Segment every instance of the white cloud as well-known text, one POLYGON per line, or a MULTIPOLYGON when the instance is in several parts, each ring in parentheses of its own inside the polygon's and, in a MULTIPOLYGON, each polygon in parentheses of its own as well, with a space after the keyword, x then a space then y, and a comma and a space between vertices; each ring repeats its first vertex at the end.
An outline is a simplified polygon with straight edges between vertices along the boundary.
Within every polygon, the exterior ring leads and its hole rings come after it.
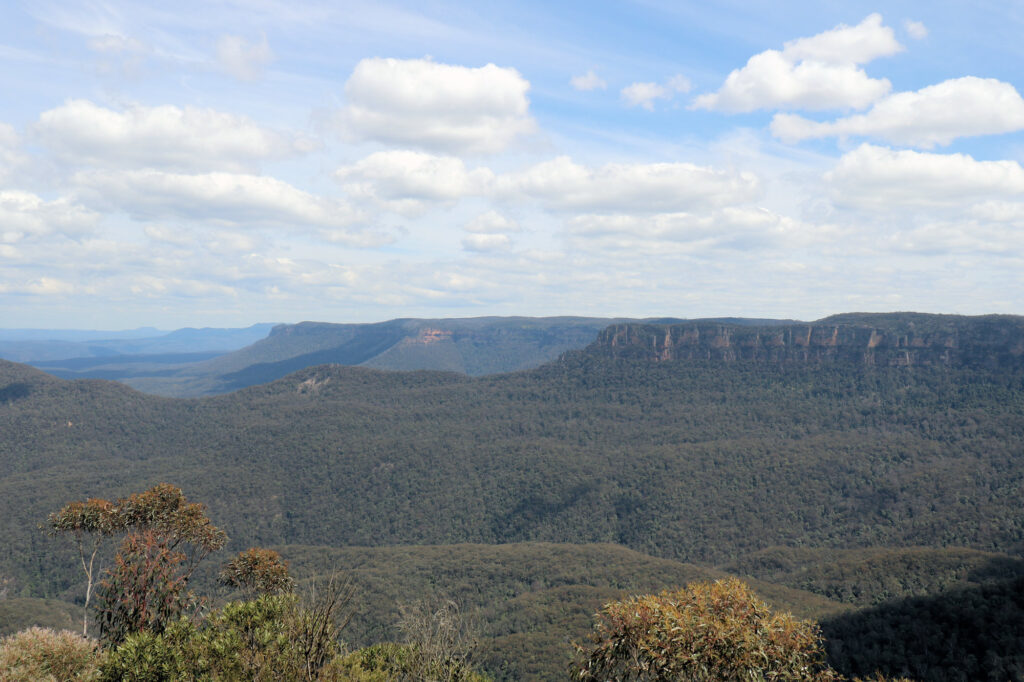
POLYGON ((71 100, 56 108, 43 112, 33 130, 43 143, 65 158, 78 162, 104 166, 140 166, 185 169, 225 168, 238 169, 261 159, 280 157, 308 148, 303 141, 297 141, 261 127, 248 118, 210 109, 184 108, 169 105, 152 107, 134 105, 121 112, 105 108, 86 100, 71 100))
POLYGON ((72 294, 76 292, 76 287, 72 283, 56 278, 44 276, 37 279, 15 284, 7 284, 0 282, 0 293, 7 294, 36 295, 40 296, 72 294))
POLYGON ((515 69, 499 67, 491 64, 478 68, 441 64, 423 59, 404 60, 373 58, 360 61, 345 85, 347 104, 340 115, 346 132, 359 139, 372 139, 387 143, 451 152, 493 153, 506 149, 517 137, 534 132, 536 124, 529 115, 528 82, 515 69))
POLYGON ((922 224, 899 230, 886 237, 884 243, 888 246, 903 251, 930 255, 944 253, 981 253, 999 255, 1019 255, 1024 247, 1024 233, 1018 229, 1009 229, 1004 225, 969 220, 946 221, 939 219, 926 221, 922 224))
POLYGON ((836 64, 863 64, 880 57, 890 56, 903 50, 891 28, 884 26, 880 15, 874 12, 856 26, 852 27, 842 24, 833 29, 811 37, 798 39, 785 43, 783 53, 789 58, 795 61, 804 60, 836 64))
POLYGON ((403 150, 377 152, 351 165, 338 169, 335 175, 351 198, 373 198, 390 210, 410 215, 422 212, 430 201, 450 202, 466 196, 487 193, 495 175, 487 168, 467 169, 463 161, 455 157, 433 155, 422 152, 403 150))
POLYGON ((362 217, 346 203, 313 195, 272 177, 218 172, 194 175, 145 170, 111 172, 97 171, 79 172, 74 179, 76 183, 90 192, 95 201, 106 208, 124 211, 136 218, 144 220, 174 218, 238 225, 307 226, 330 228, 348 227, 362 217))
POLYGON ((478 216, 465 225, 464 229, 469 233, 488 234, 518 232, 522 229, 519 224, 494 210, 490 210, 478 216))
POLYGON ((1009 223, 1024 226, 1024 202, 992 200, 979 203, 971 207, 970 214, 977 219, 988 222, 1009 223))
POLYGON ((664 85, 652 82, 636 82, 622 89, 620 95, 628 106, 639 106, 649 111, 654 111, 654 100, 659 99, 670 100, 678 93, 687 93, 691 87, 690 81, 684 75, 678 74, 668 79, 664 85))
POLYGON ((904 21, 904 29, 910 37, 916 40, 921 40, 927 37, 928 33, 927 27, 921 22, 908 19, 904 21))
POLYGON ((764 209, 739 207, 727 207, 707 213, 697 214, 684 212, 666 213, 647 216, 622 214, 577 216, 567 221, 570 233, 579 239, 574 243, 581 247, 638 250, 656 253, 669 249, 693 252, 698 250, 725 249, 743 250, 775 244, 781 247, 783 239, 789 243, 808 239, 807 231, 797 221, 764 209))
POLYGON ((1024 129, 1024 101, 1012 85, 993 79, 964 77, 950 80, 912 92, 895 93, 879 101, 866 113, 843 118, 830 122, 816 122, 794 114, 776 114, 771 124, 772 135, 788 143, 817 138, 857 136, 874 137, 895 143, 926 148, 948 144, 959 137, 1004 133, 1024 129))
POLYGON ((775 108, 821 110, 841 108, 863 108, 889 92, 892 84, 886 79, 872 79, 858 66, 879 57, 892 55, 904 49, 896 40, 891 28, 884 26, 880 15, 872 14, 855 27, 842 25, 814 36, 787 42, 782 51, 768 50, 751 57, 743 68, 732 71, 718 92, 701 95, 695 99, 693 107, 732 112, 743 112, 775 108))
POLYGON ((254 252, 261 243, 251 234, 245 234, 231 231, 219 230, 204 235, 203 245, 210 252, 223 255, 234 255, 254 252))
POLYGON ((20 140, 14 128, 8 124, 0 122, 0 181, 6 180, 9 176, 16 165, 23 161, 24 157, 19 153, 20 140))
POLYGON ((239 36, 231 35, 224 35, 219 38, 216 48, 217 62, 222 70, 238 79, 248 81, 256 80, 262 76, 265 67, 273 61, 274 55, 264 34, 258 42, 250 42, 239 36))
POLYGON ((511 246, 511 240, 509 236, 504 234, 495 234, 473 233, 464 237, 462 241, 462 245, 465 250, 475 252, 491 252, 508 250, 511 246))
POLYGON ((653 112, 655 99, 667 99, 671 97, 671 92, 666 88, 656 83, 650 82, 636 82, 622 89, 620 94, 623 100, 630 106, 639 106, 653 112))
POLYGON ((145 226, 144 232, 151 240, 177 246, 189 246, 194 244, 196 240, 192 233, 177 226, 151 224, 145 226))
POLYGON ((921 207, 963 207, 972 203, 1003 197, 1019 198, 1024 192, 1024 168, 1015 161, 978 161, 965 154, 938 154, 904 150, 895 150, 865 144, 843 156, 834 169, 825 175, 825 180, 831 185, 833 202, 837 205, 888 211, 900 206, 921 207))
POLYGON ((687 163, 625 164, 608 164, 598 167, 589 167, 577 164, 567 157, 559 157, 521 172, 499 177, 497 183, 499 194, 506 196, 527 196, 539 200, 545 207, 555 210, 581 210, 593 212, 617 211, 650 213, 675 210, 690 210, 695 207, 714 206, 748 200, 758 195, 761 185, 753 173, 724 171, 687 163))
POLYGON ((89 230, 97 223, 97 214, 67 199, 59 199, 49 202, 32 193, 18 190, 2 190, 0 194, 0 243, 10 244, 55 233, 71 236, 76 236, 89 230))
POLYGON ((129 290, 133 295, 154 298, 160 298, 169 296, 184 297, 234 296, 238 293, 234 288, 220 283, 169 276, 139 275, 133 278, 129 286, 129 290))
POLYGON ((570 84, 575 90, 582 91, 590 91, 598 89, 606 89, 607 83, 596 74, 593 70, 589 70, 586 74, 575 76, 570 79, 570 84))
POLYGON ((464 230, 469 233, 462 240, 463 250, 477 252, 496 252, 510 250, 512 242, 509 232, 519 232, 521 228, 518 223, 495 211, 491 210, 479 215, 464 226, 464 230))

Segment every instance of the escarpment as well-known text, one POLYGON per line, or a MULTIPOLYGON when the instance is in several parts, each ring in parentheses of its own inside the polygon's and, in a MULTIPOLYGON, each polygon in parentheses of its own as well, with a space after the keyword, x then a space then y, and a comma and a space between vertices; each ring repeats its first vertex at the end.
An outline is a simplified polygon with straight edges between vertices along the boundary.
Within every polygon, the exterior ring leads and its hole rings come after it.
POLYGON ((611 325, 600 334, 590 351, 621 358, 648 359, 654 361, 700 361, 786 363, 820 363, 839 362, 875 366, 946 366, 953 367, 1024 368, 1024 317, 991 315, 975 317, 892 313, 888 314, 836 316, 815 322, 776 326, 749 326, 697 321, 670 325, 625 324, 611 325))

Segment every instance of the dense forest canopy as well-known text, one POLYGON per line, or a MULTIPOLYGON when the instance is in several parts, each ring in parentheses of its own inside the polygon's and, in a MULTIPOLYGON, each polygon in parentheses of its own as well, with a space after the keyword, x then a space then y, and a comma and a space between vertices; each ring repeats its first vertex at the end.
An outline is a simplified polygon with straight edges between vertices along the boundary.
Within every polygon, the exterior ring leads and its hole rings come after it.
MULTIPOLYGON (((70 499, 120 496, 169 479, 209 505, 211 519, 231 531, 231 551, 254 545, 384 546, 465 543, 615 543, 657 558, 720 566, 861 606, 877 603, 859 593, 876 585, 862 575, 856 596, 835 561, 801 578, 766 561, 771 548, 808 548, 829 551, 891 547, 965 548, 1016 556, 1024 546, 1024 514, 1019 507, 1024 435, 1024 372, 1019 318, 891 318, 886 328, 878 320, 836 319, 833 336, 805 325, 807 338, 892 339, 871 347, 948 358, 941 362, 867 362, 861 351, 792 354, 664 354, 664 338, 685 339, 688 330, 718 330, 701 337, 721 350, 720 338, 803 338, 789 327, 744 328, 719 322, 611 328, 593 345, 534 370, 473 378, 451 372, 390 372, 332 365, 307 368, 272 383, 204 399, 158 399, 107 381, 61 381, 22 365, 0 362, 0 457, 7 473, 0 485, 4 516, 0 570, 12 597, 72 597, 73 556, 37 532, 39 521, 70 499)), ((896 599, 985 583, 955 570, 940 575, 893 554, 876 562, 873 576, 891 569, 905 578, 885 588, 896 599)), ((1016 565, 996 574, 1001 581, 1015 579, 1016 565)))

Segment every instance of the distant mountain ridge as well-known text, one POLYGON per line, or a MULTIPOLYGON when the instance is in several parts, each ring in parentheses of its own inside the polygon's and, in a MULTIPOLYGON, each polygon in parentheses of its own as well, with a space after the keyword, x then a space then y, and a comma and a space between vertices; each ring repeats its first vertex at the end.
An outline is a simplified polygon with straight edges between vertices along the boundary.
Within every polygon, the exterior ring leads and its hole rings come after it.
POLYGON ((147 346, 154 352, 103 357, 109 350, 89 348, 89 357, 35 361, 31 364, 62 378, 99 378, 120 381, 146 393, 176 397, 215 395, 270 382, 311 366, 333 364, 402 371, 417 370, 447 371, 476 376, 531 369, 552 361, 564 353, 591 347, 587 352, 637 359, 734 362, 803 363, 841 362, 879 366, 953 366, 1010 367, 1024 363, 1024 318, 1010 315, 966 316, 913 313, 846 313, 811 322, 766 319, 714 318, 693 320, 566 317, 490 317, 435 319, 402 318, 375 323, 344 324, 320 322, 264 326, 265 337, 228 352, 187 353, 174 350, 191 337, 245 330, 180 330, 161 338, 170 346, 147 346))
POLYGON ((47 363, 70 359, 93 358, 116 364, 147 362, 167 365, 167 360, 154 358, 139 359, 139 356, 182 355, 197 353, 209 355, 231 351, 250 344, 266 336, 274 325, 269 322, 242 328, 184 328, 169 332, 148 328, 117 332, 111 331, 15 329, 0 330, 0 358, 18 362, 47 363))
POLYGON ((591 351, 616 357, 645 358, 655 361, 684 360, 693 361, 797 363, 847 362, 872 366, 971 366, 994 368, 1024 366, 1024 317, 1005 315, 976 316, 930 315, 912 313, 834 315, 811 323, 757 326, 701 321, 662 325, 615 324, 602 331, 591 351))

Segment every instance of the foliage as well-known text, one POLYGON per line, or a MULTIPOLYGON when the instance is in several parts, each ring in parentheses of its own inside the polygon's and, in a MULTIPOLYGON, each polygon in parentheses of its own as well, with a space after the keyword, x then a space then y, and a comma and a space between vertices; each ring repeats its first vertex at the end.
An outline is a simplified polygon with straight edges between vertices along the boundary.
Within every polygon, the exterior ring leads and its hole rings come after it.
POLYGON ((129 534, 124 540, 116 557, 114 567, 108 571, 99 586, 99 619, 101 639, 106 643, 116 644, 124 640, 131 633, 141 631, 161 632, 166 625, 184 611, 191 601, 186 591, 187 578, 182 574, 181 567, 185 560, 184 553, 169 550, 154 531, 129 534))
POLYGON ((209 614, 197 624, 185 618, 169 623, 162 631, 144 630, 128 634, 110 654, 104 668, 104 679, 111 680, 130 679, 134 680, 201 679, 262 681, 285 680, 320 680, 326 667, 341 651, 337 633, 345 626, 339 617, 348 607, 352 594, 346 583, 329 580, 304 601, 295 593, 264 595, 252 600, 230 602, 209 614))
POLYGON ((99 611, 100 635, 103 642, 117 644, 133 632, 148 631, 158 634, 195 599, 185 591, 190 575, 200 560, 226 543, 226 535, 206 518, 204 505, 188 502, 180 489, 168 484, 160 484, 144 492, 135 494, 103 507, 106 527, 127 532, 111 569, 107 570, 99 588, 99 611))
POLYGON ((116 647, 108 650, 101 667, 101 679, 105 682, 121 682, 127 680, 134 682, 159 682, 194 679, 193 673, 203 662, 196 657, 193 644, 195 637, 195 627, 187 618, 169 624, 161 633, 144 630, 130 633, 116 647))
POLYGON ((358 650, 332 662, 328 669, 334 679, 357 682, 487 682, 488 678, 465 664, 450 665, 433 659, 414 644, 381 643, 358 650))
POLYGON ((33 627, 0 640, 0 682, 85 682, 99 679, 99 666, 102 656, 96 641, 67 631, 56 631, 44 628, 33 627))
POLYGON ((607 604, 599 614, 590 646, 577 645, 578 656, 572 667, 572 678, 580 680, 812 680, 834 680, 837 676, 825 666, 819 630, 815 622, 799 620, 787 613, 774 613, 742 582, 732 579, 713 583, 693 583, 678 591, 637 597, 607 604))
POLYGON ((188 502, 180 489, 168 484, 159 484, 148 490, 111 502, 96 498, 81 502, 73 502, 47 517, 51 533, 72 533, 76 540, 82 566, 87 576, 86 609, 83 637, 87 632, 88 609, 93 583, 95 558, 104 537, 126 532, 112 568, 100 584, 100 613, 101 639, 120 643, 129 632, 147 629, 159 632, 163 625, 183 610, 186 603, 185 587, 196 564, 209 553, 223 546, 227 538, 206 516, 204 505, 188 502), (93 537, 93 545, 86 551, 84 537, 87 533, 93 537))
POLYGON ((100 549, 103 539, 123 528, 117 516, 112 503, 101 499, 89 499, 84 502, 72 502, 57 512, 50 514, 47 521, 51 534, 69 533, 74 537, 82 566, 87 578, 83 624, 83 637, 88 635, 89 607, 94 581, 95 558, 100 549), (86 536, 91 536, 91 543, 87 543, 86 536))
POLYGON ((168 550, 174 551, 181 546, 190 547, 188 560, 192 566, 210 553, 223 547, 227 540, 226 533, 214 526, 206 514, 206 505, 188 502, 180 488, 162 482, 148 490, 118 500, 114 505, 118 522, 121 528, 131 533, 151 532, 168 550))
POLYGON ((240 553, 225 565, 217 579, 222 585, 239 589, 250 599, 259 595, 289 592, 294 588, 294 582, 288 572, 288 562, 283 560, 278 552, 268 549, 254 547, 240 553))

